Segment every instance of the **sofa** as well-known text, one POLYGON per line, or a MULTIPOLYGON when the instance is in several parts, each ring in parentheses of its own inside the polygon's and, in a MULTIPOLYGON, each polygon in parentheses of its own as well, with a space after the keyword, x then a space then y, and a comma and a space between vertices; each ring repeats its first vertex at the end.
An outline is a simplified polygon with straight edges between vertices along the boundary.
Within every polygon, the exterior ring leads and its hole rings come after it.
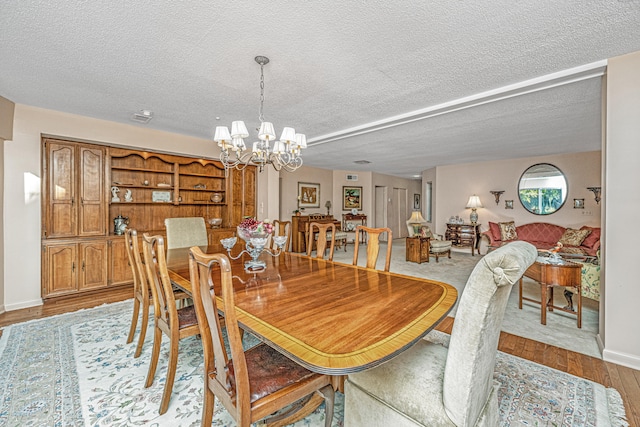
POLYGON ((516 226, 513 222, 507 222, 499 223, 489 222, 489 229, 481 234, 489 240, 489 246, 488 251, 494 249, 514 240, 525 241, 531 243, 538 249, 543 249, 548 250, 556 247, 558 242, 562 242, 563 246, 560 250, 560 255, 582 255, 596 257, 600 244, 600 239, 601 229, 593 227, 583 226, 578 230, 582 233, 575 233, 576 230, 553 224, 541 222, 530 223, 516 226), (573 238, 577 235, 586 234, 583 240, 573 238))

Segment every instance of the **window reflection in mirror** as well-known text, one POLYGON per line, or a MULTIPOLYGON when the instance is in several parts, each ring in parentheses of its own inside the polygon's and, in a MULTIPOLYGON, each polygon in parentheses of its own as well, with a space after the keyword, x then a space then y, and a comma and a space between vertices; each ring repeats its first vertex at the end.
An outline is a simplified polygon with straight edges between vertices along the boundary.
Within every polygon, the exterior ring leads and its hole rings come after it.
POLYGON ((518 187, 518 192, 520 201, 525 209, 530 212, 537 215, 548 215, 553 213, 560 209, 565 203, 567 195, 567 183, 566 178, 560 169, 551 164, 545 163, 540 163, 532 166, 525 170, 520 179, 518 187))

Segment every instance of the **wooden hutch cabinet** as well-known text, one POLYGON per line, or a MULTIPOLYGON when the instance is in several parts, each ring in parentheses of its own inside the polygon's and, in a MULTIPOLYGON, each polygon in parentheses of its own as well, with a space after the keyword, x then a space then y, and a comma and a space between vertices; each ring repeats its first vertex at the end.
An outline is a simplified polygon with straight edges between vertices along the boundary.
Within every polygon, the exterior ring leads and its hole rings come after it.
POLYGON ((132 283, 132 275, 127 257, 124 236, 114 234, 114 217, 128 217, 129 225, 140 233, 165 234, 164 218, 198 216, 206 219, 223 218, 220 228, 208 228, 208 242, 217 242, 222 238, 235 235, 235 228, 244 216, 256 216, 256 166, 248 166, 242 171, 234 171, 226 175, 223 166, 219 161, 84 143, 44 137, 42 149, 43 163, 42 297, 47 298, 132 283))

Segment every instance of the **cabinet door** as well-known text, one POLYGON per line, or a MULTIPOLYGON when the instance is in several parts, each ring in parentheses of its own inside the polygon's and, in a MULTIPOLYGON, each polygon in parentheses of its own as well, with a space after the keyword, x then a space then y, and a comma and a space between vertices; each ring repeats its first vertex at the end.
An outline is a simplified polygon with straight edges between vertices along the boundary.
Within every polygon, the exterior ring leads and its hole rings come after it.
POLYGON ((76 198, 75 145, 59 142, 52 142, 46 141, 47 193, 48 198, 45 202, 47 214, 45 218, 46 236, 50 238, 57 237, 72 237, 77 235, 76 210, 76 198))
POLYGON ((104 287, 107 285, 107 245, 106 241, 99 241, 95 242, 78 243, 80 264, 79 275, 79 290, 104 287))
POLYGON ((256 167, 249 166, 242 170, 233 170, 232 175, 232 194, 231 211, 230 215, 231 219, 231 226, 234 227, 238 225, 245 216, 256 217, 256 167))
POLYGON ((116 239, 109 240, 109 249, 110 253, 109 260, 109 285, 116 285, 133 283, 132 269, 131 268, 126 251, 126 243, 123 237, 116 239))
POLYGON ((77 245, 73 243, 69 244, 56 244, 46 245, 45 250, 45 265, 43 278, 43 298, 77 291, 77 245))
POLYGON ((105 196, 104 177, 104 153, 102 149, 98 147, 86 146, 78 146, 78 186, 79 190, 78 221, 79 228, 78 233, 79 236, 94 236, 105 235, 105 216, 106 204, 104 200, 105 196))
POLYGON ((252 217, 256 217, 257 212, 256 207, 256 179, 257 171, 256 167, 247 167, 244 171, 243 212, 243 217, 248 216, 252 217))

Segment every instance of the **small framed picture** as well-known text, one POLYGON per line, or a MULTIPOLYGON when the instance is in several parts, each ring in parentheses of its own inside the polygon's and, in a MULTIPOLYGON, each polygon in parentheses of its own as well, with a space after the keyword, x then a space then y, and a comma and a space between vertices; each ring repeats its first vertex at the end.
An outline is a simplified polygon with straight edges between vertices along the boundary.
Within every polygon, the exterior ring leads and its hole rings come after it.
POLYGON ((298 182, 298 208, 316 208, 320 207, 320 184, 316 183, 312 183, 298 182))
POLYGON ((420 210, 421 208, 421 195, 419 194, 414 194, 413 205, 413 209, 416 210, 420 210))
POLYGON ((584 209, 584 199, 575 199, 573 200, 574 204, 574 209, 584 209))
POLYGON ((350 210, 354 209, 361 210, 362 208, 362 187, 343 186, 343 210, 350 210))
POLYGON ((505 200, 505 209, 513 209, 513 200, 505 200))

